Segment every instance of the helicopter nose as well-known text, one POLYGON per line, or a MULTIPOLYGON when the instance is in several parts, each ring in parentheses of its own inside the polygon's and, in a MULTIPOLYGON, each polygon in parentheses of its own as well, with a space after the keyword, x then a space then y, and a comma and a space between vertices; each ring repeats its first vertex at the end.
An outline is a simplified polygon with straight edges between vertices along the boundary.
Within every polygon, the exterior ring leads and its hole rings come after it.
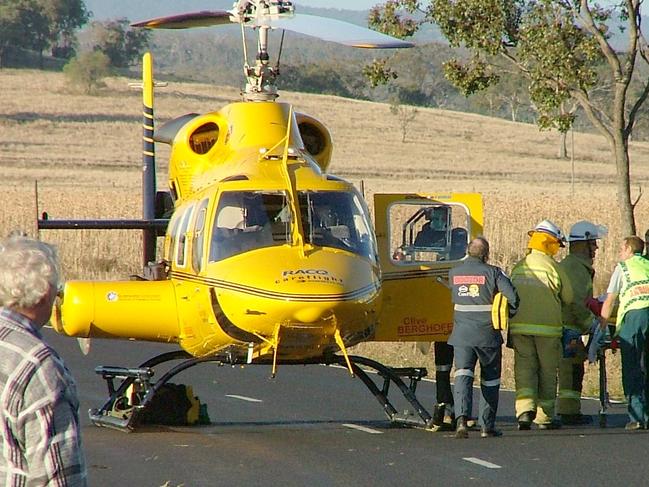
POLYGON ((293 317, 295 321, 303 323, 313 323, 321 319, 326 311, 326 309, 322 307, 315 306, 303 307, 305 308, 298 309, 294 312, 293 317))

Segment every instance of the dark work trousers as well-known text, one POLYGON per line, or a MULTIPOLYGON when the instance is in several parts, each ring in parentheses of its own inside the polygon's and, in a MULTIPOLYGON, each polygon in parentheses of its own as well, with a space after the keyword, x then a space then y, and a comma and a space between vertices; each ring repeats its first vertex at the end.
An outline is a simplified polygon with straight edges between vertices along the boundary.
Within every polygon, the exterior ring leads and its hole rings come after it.
POLYGON ((462 347, 454 346, 455 358, 455 383, 454 387, 455 401, 455 412, 456 418, 463 416, 467 418, 471 417, 472 408, 474 373, 476 364, 479 359, 481 370, 481 397, 479 409, 479 419, 480 425, 489 429, 494 428, 498 404, 501 370, 501 359, 502 355, 501 346, 495 347, 462 347))
POLYGON ((454 413, 454 399, 451 387, 450 376, 453 362, 454 352, 453 347, 445 342, 434 342, 435 377, 436 383, 436 396, 437 404, 445 404, 445 414, 451 417, 454 413))
POLYGON ((649 377, 647 371, 647 354, 649 346, 649 308, 629 310, 625 315, 619 331, 619 339, 621 351, 622 367, 622 379, 624 392, 628 402, 628 412, 630 421, 636 421, 645 424, 649 423, 648 406, 649 377))

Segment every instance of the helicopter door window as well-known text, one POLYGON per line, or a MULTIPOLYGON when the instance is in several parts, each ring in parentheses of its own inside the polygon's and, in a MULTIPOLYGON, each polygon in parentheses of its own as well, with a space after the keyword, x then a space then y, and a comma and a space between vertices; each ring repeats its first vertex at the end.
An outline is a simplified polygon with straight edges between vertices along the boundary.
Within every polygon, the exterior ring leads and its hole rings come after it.
POLYGON ((176 257, 175 261, 177 266, 182 267, 186 266, 187 254, 187 231, 191 217, 193 212, 194 206, 190 206, 184 211, 176 236, 177 247, 176 248, 176 257))
POLYGON ((176 236, 177 228, 181 219, 181 215, 180 212, 175 212, 171 218, 168 228, 167 234, 165 238, 164 256, 164 260, 168 262, 172 261, 176 243, 176 236))
POLYGON ((367 217, 368 212, 363 205, 359 196, 351 191, 315 191, 311 192, 300 192, 298 195, 305 236, 305 243, 317 246, 340 249, 366 257, 374 261, 376 257, 375 242, 367 217))
POLYGON ((470 219, 466 208, 459 204, 432 203, 427 201, 420 204, 411 202, 392 205, 390 209, 390 246, 393 262, 401 264, 444 261, 453 261, 465 258, 468 241, 470 219))
POLYGON ((288 203, 286 196, 283 192, 231 191, 222 193, 215 215, 211 238, 210 255, 210 261, 215 262, 245 252, 262 248, 290 243, 290 213, 287 209, 288 203))
POLYGON ((194 227, 192 247, 192 266, 194 271, 198 273, 202 269, 203 255, 203 249, 205 220, 207 207, 209 200, 204 198, 198 206, 196 221, 194 227))

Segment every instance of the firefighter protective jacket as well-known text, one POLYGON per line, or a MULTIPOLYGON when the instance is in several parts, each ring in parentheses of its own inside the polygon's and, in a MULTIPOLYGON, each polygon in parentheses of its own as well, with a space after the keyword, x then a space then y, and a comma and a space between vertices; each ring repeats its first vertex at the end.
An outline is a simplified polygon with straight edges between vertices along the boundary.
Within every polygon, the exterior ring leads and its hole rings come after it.
POLYGON ((584 333, 588 332, 592 324, 592 321, 595 316, 586 305, 586 300, 593 297, 593 286, 592 281, 594 273, 592 265, 592 260, 588 257, 583 255, 571 253, 559 263, 559 266, 564 272, 570 281, 574 297, 572 303, 566 304, 562 307, 564 327, 584 333))
POLYGON ((547 337, 562 337, 562 305, 573 302, 573 292, 568 278, 555 260, 550 256, 538 250, 532 249, 529 254, 515 265, 511 275, 512 281, 520 297, 520 307, 515 317, 510 320, 510 332, 515 335, 527 335, 547 337))
POLYGON ((507 297, 512 313, 516 311, 519 300, 518 295, 510 280, 500 268, 484 263, 479 258, 468 257, 465 262, 452 269, 449 273, 449 280, 452 287, 452 300, 454 304, 454 327, 448 343, 455 346, 470 347, 499 347, 503 342, 501 333, 493 328, 491 316, 492 303, 496 294, 500 291, 507 297))

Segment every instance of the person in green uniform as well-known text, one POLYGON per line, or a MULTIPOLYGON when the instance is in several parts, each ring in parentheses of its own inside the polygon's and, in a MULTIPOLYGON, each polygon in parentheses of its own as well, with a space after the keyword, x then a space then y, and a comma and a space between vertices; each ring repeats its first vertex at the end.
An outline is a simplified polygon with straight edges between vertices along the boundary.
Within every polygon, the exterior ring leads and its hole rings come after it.
POLYGON ((635 235, 623 239, 620 249, 620 262, 616 267, 609 284, 606 298, 603 304, 601 314, 601 327, 605 328, 614 308, 615 303, 619 298, 619 305, 616 322, 616 335, 619 339, 622 362, 622 378, 624 393, 627 398, 629 422, 625 426, 626 430, 638 430, 645 429, 649 423, 648 396, 649 386, 649 375, 647 371, 647 358, 649 343, 647 335, 649 331, 649 259, 643 257, 644 241, 635 235))

